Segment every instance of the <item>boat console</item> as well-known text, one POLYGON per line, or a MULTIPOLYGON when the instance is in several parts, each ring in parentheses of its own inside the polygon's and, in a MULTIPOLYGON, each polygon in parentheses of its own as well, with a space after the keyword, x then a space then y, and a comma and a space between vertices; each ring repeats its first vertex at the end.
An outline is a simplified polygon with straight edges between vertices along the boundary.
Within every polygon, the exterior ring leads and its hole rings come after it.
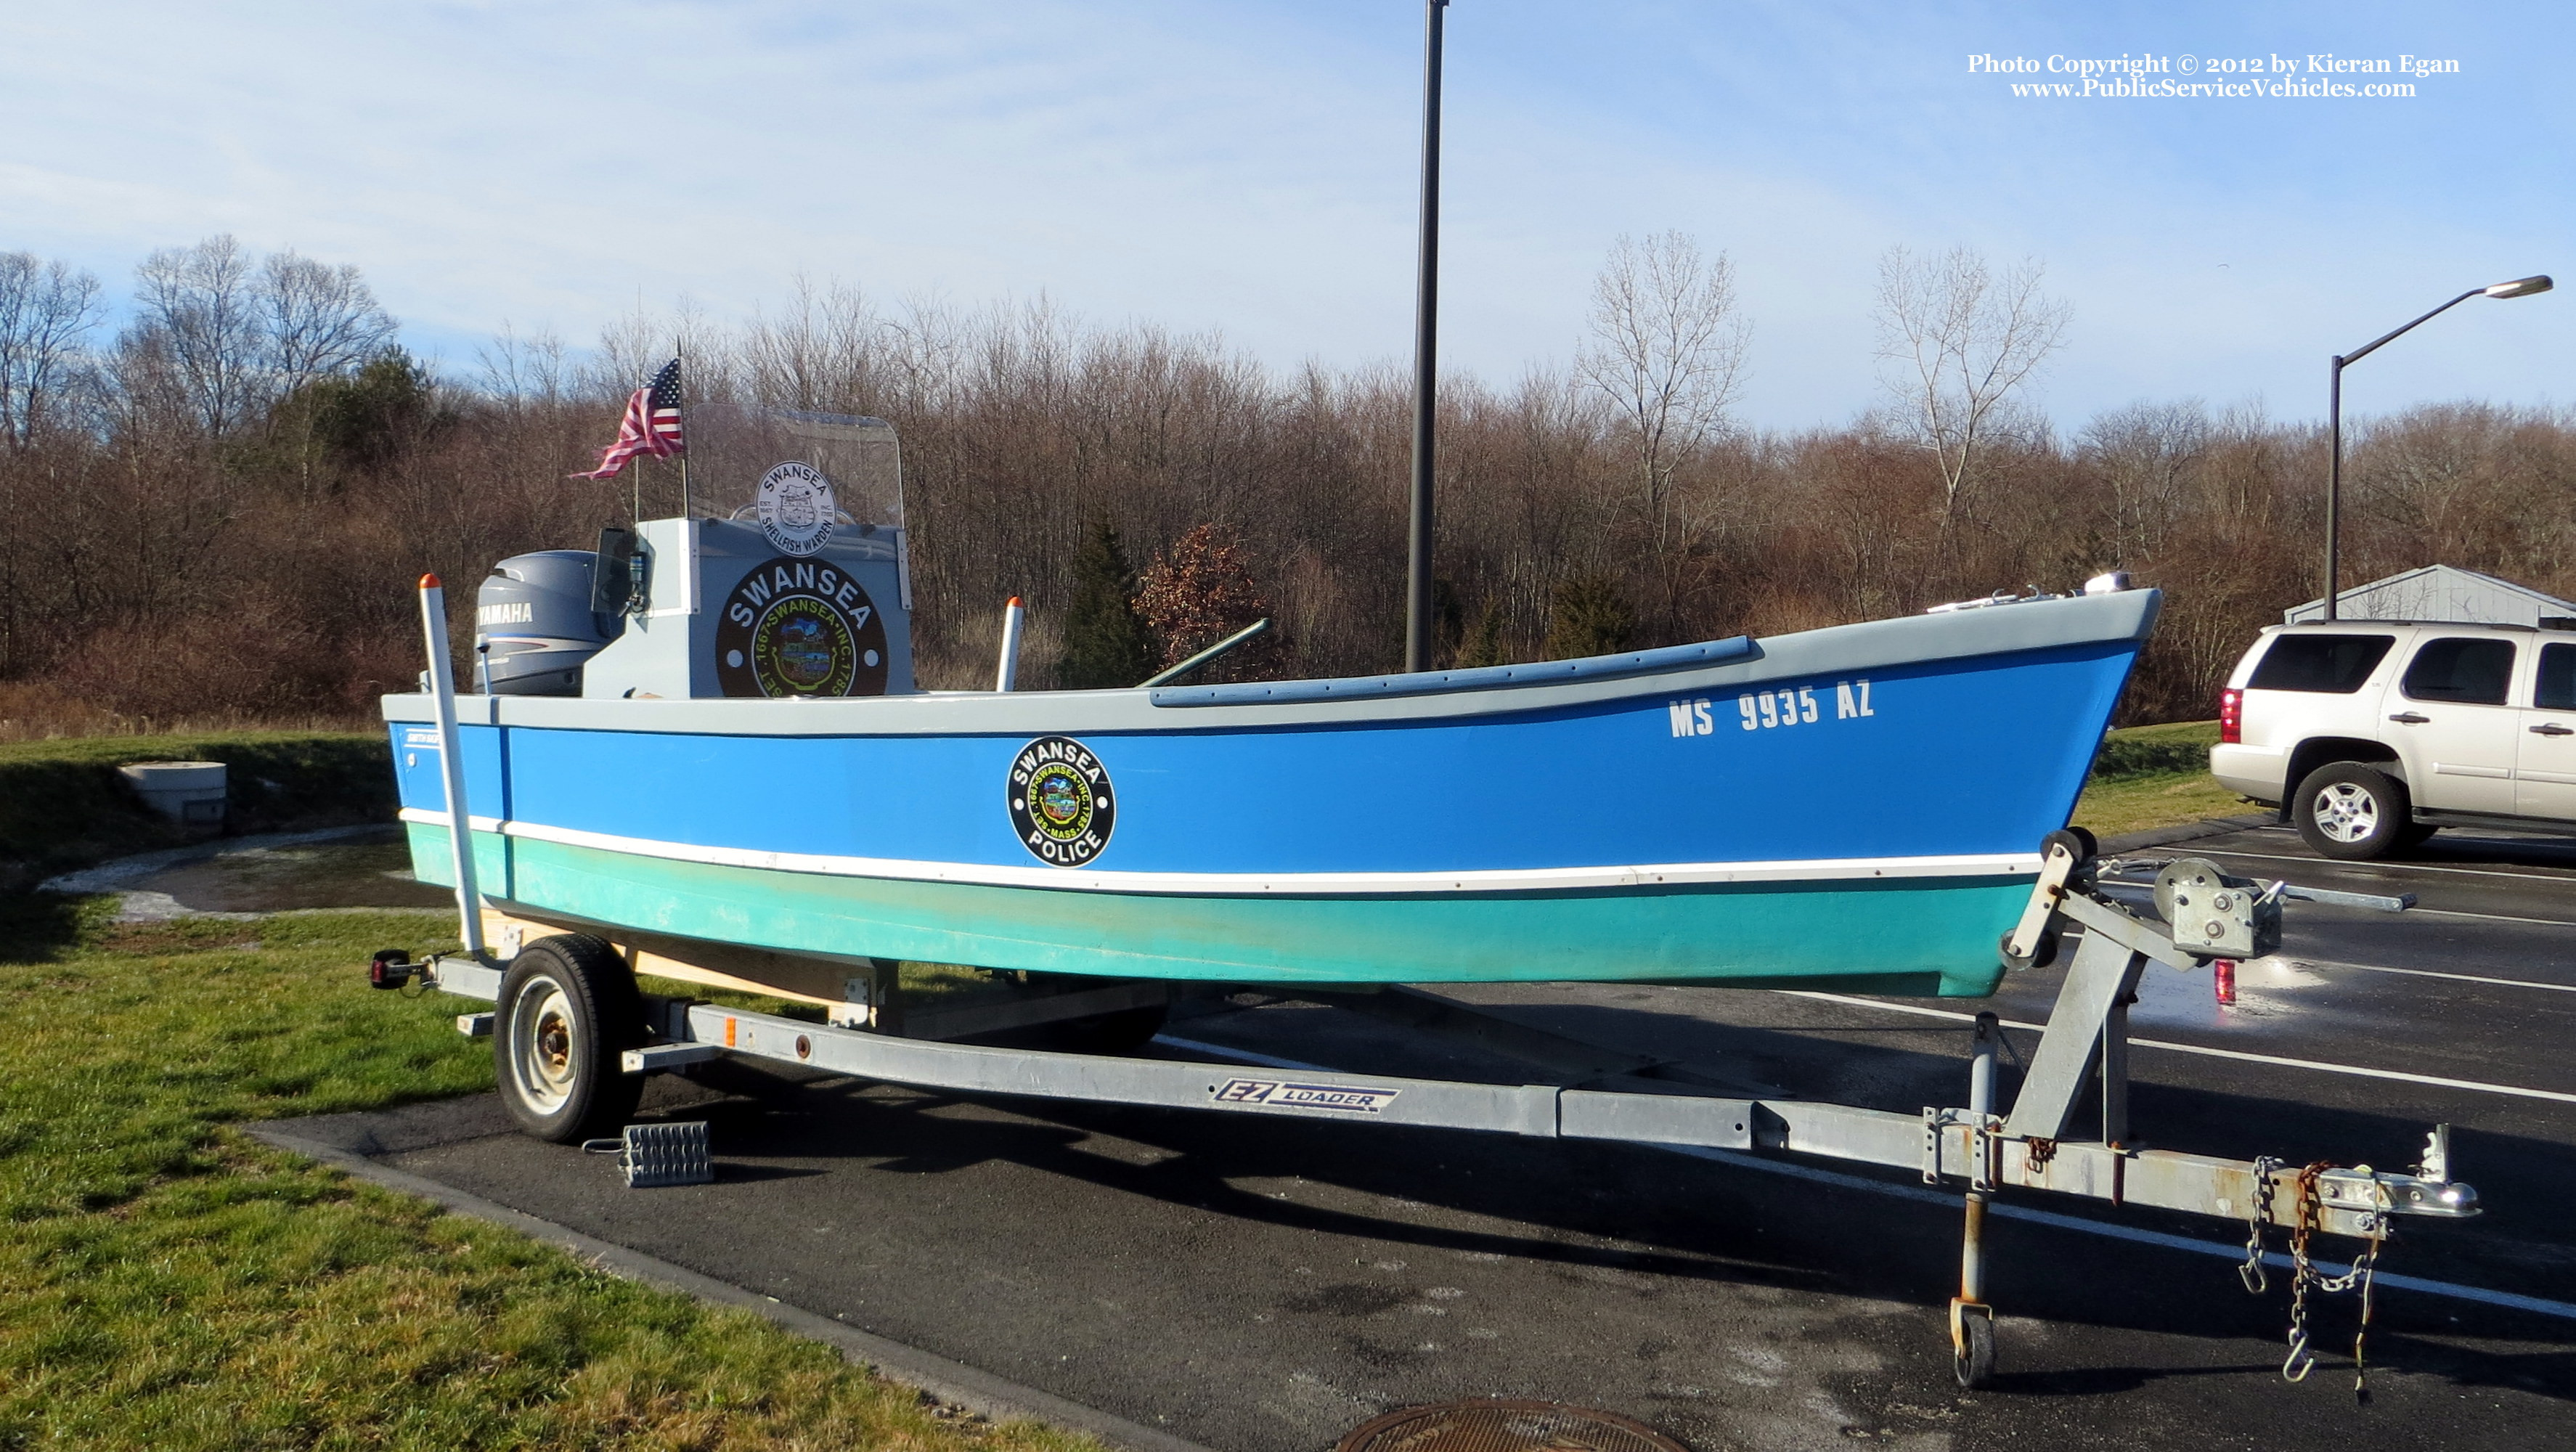
POLYGON ((690 458, 718 496, 751 496, 727 518, 686 515, 602 530, 598 549, 538 551, 502 560, 477 591, 477 683, 489 694, 645 699, 720 698, 838 698, 912 693, 911 600, 896 432, 881 419, 811 412, 711 407, 692 412, 690 458))

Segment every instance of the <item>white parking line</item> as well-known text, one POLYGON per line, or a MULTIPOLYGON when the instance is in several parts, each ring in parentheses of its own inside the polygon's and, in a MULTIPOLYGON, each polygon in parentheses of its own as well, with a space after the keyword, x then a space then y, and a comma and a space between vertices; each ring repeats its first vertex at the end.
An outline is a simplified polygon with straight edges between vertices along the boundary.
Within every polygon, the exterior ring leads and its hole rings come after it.
MULTIPOLYGON (((1696 1146, 1654 1145, 1655 1149, 1765 1173, 1957 1210, 1961 1196, 1916 1185, 1890 1182, 1742 1152, 1696 1146)), ((2006 1202, 1989 1204, 1988 1213, 1996 1217, 2242 1262, 2244 1247, 2057 1213, 2006 1202)), ((2576 1320, 2576 1304, 2380 1271, 2373 1278, 2377 1285, 2576 1320)), ((1262 1067, 1296 1071, 1328 1071, 1328 1067, 1167 1035, 1155 1041, 1171 1047, 1262 1067)), ((2348 1273, 2350 1266, 2318 1260, 2312 1263, 2331 1277, 2348 1273)), ((2293 1268, 2290 1256, 2267 1251, 2264 1263, 2277 1268, 2293 1268)))
MULTIPOLYGON (((2128 1042, 2133 1046, 2331 1073, 2575 1104, 2576 1093, 2561 1092, 2263 1054, 2132 1036, 2128 1042)), ((1816 991, 1779 990, 1783 995, 1963 1022, 1974 1022, 1975 1014, 1916 1006, 1816 991)), ((2003 1026, 2036 1032, 2044 1030, 2044 1025, 2002 1019, 2003 1026)))
POLYGON ((2553 983, 2387 966, 2301 959, 2284 960, 2312 969, 2362 971, 2542 990, 2576 993, 2576 984, 2553 983))
POLYGON ((2417 914, 2498 922, 2566 928, 2576 928, 2576 921, 2545 919, 2508 915, 2426 908, 2420 906, 2407 910, 2412 914, 2417 914))

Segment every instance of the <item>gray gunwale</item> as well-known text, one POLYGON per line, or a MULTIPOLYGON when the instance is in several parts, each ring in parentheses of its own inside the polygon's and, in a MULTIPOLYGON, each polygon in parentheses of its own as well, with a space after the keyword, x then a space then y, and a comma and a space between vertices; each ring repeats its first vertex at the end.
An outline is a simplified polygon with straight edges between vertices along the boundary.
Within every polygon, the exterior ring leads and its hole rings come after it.
MULTIPOLYGON (((2160 592, 2146 588, 2106 595, 2021 603, 1823 628, 1755 641, 1748 654, 1722 664, 1574 681, 1402 695, 1231 705, 1158 705, 1146 689, 999 693, 963 692, 837 699, 607 699, 458 696, 460 724, 678 734, 785 736, 931 736, 1141 733, 1417 723, 1549 711, 1650 698, 1683 698, 1748 688, 1779 680, 1854 676, 1945 661, 2146 639, 2160 610, 2160 592)), ((434 707, 426 694, 385 695, 383 715, 390 722, 429 721, 434 707)))

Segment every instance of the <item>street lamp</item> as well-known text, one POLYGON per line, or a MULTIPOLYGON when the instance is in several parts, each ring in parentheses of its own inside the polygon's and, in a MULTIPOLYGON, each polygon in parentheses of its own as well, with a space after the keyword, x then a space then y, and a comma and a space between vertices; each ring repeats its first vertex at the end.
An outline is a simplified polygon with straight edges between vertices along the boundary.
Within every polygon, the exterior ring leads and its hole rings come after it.
POLYGON ((1439 181, 1443 16, 1448 0, 1426 0, 1425 65, 1418 251, 1414 421, 1409 509, 1405 671, 1422 672, 1432 668, 1433 626, 1433 566, 1439 181))
POLYGON ((2326 520, 2325 584, 2323 618, 2329 622, 2337 619, 2339 512, 2341 457, 2340 404, 2341 376, 2346 365, 2361 358, 2447 309, 2473 297, 2514 298, 2550 291, 2554 283, 2547 275, 2536 275, 2469 290, 2346 355, 2335 355, 2330 361, 2330 473, 2326 520))

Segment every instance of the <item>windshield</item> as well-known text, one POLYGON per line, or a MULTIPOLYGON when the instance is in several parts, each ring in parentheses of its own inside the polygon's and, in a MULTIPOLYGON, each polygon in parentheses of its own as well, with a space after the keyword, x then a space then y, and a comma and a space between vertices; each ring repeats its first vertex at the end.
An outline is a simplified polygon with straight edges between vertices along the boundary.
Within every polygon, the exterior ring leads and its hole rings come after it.
POLYGON ((904 524, 899 448, 893 425, 876 417, 712 403, 691 409, 686 420, 693 489, 716 517, 748 516, 762 478, 780 464, 801 462, 828 478, 837 509, 853 522, 887 528, 904 524))

